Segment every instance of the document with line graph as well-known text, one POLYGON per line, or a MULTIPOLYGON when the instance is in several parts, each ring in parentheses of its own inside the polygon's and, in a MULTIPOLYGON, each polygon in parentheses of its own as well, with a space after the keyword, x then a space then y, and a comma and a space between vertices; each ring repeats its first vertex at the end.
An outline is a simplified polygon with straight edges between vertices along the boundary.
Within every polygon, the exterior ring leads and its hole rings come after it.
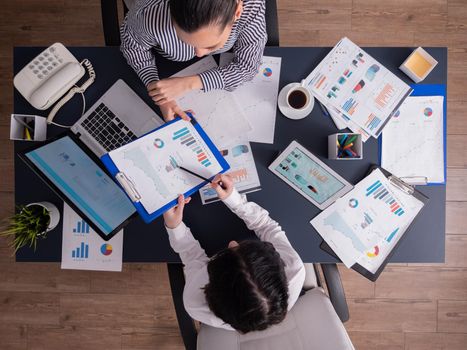
POLYGON ((179 194, 191 195, 208 182, 201 179, 180 168, 185 168, 209 180, 219 173, 226 171, 230 167, 212 142, 195 120, 188 121, 177 119, 138 139, 109 153, 103 158, 104 163, 126 191, 132 201, 140 204, 148 214, 155 213, 159 214, 174 205, 179 194))
POLYGON ((375 169, 372 173, 362 180, 349 192, 314 218, 310 222, 333 251, 349 269, 356 263, 373 274, 380 268, 424 205, 425 198, 421 197, 413 189, 392 175, 388 177, 379 169, 375 169))
POLYGON ((365 132, 374 137, 378 137, 391 116, 395 113, 400 105, 413 89, 405 83, 380 63, 347 38, 343 38, 308 76, 305 80, 308 87, 315 97, 326 106, 334 107, 341 113, 344 119, 355 124, 353 128, 359 127, 365 132))

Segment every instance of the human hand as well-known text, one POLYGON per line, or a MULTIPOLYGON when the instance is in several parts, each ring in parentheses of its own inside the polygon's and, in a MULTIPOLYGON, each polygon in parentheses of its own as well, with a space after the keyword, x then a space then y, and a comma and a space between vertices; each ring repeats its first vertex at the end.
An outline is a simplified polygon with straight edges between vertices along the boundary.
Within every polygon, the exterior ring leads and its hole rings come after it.
POLYGON ((163 215, 165 226, 170 229, 174 229, 175 228, 182 222, 183 218, 183 212, 185 204, 187 204, 191 201, 191 197, 189 197, 185 199, 183 195, 181 193, 178 198, 178 204, 175 206, 166 211, 163 215))
POLYGON ((200 77, 197 74, 196 76, 180 77, 173 77, 164 79, 157 81, 152 82, 148 84, 148 91, 149 95, 153 100, 156 104, 160 105, 172 101, 181 96, 187 92, 191 90, 198 89, 202 89, 202 82, 200 77))
POLYGON ((223 200, 229 197, 232 192, 234 188, 234 183, 231 177, 227 175, 224 175, 218 174, 214 179, 211 184, 212 188, 216 190, 218 197, 222 200, 223 200))
POLYGON ((181 109, 177 104, 175 101, 171 101, 159 106, 160 109, 164 119, 167 122, 173 120, 176 116, 180 116, 183 120, 189 121, 190 119, 186 113, 186 112, 181 109))

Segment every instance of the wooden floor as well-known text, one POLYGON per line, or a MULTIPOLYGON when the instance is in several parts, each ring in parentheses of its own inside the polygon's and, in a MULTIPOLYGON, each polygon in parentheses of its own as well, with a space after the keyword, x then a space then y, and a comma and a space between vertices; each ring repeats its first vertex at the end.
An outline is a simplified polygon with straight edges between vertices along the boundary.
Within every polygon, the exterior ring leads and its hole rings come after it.
MULTIPOLYGON (((278 0, 281 45, 286 46, 333 46, 344 34, 361 46, 448 46, 448 162, 446 264, 412 265, 399 264, 388 267, 376 283, 372 284, 353 272, 341 269, 350 309, 351 319, 346 326, 357 349, 444 349, 454 350, 467 349, 467 96, 467 0, 278 0)), ((0 239, 0 349, 7 349, 125 349, 182 349, 182 344, 177 328, 164 265, 148 264, 125 264, 122 273, 61 271, 58 264, 15 264, 5 240, 0 239)), ((14 183, 12 155, 12 143, 8 141, 9 115, 12 111, 12 48, 16 45, 48 45, 57 41, 70 45, 100 46, 104 43, 101 29, 99 0, 0 0, 0 141, 0 218, 12 212, 14 183)))

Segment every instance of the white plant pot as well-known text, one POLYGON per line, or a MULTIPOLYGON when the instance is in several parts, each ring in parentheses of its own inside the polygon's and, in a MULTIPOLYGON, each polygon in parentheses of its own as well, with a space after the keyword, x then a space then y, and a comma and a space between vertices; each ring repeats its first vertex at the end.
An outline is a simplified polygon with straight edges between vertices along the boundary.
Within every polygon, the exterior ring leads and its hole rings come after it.
POLYGON ((44 207, 48 212, 50 217, 49 225, 48 226, 45 232, 48 232, 54 229, 58 224, 60 220, 60 213, 57 207, 53 204, 49 202, 37 202, 26 205, 26 207, 34 206, 35 205, 44 207))

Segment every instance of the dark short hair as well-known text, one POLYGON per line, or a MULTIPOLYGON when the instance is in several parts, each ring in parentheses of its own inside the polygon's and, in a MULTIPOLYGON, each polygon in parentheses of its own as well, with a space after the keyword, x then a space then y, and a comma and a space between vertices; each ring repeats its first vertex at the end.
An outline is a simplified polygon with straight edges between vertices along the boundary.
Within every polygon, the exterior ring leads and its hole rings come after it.
POLYGON ((263 330, 274 324, 280 323, 286 317, 288 302, 288 287, 282 259, 271 243, 259 241, 248 240, 240 243, 237 247, 223 250, 210 260, 207 267, 209 276, 209 281, 204 290, 209 307, 215 315, 241 333, 263 330))
POLYGON ((231 23, 234 17, 237 6, 237 0, 170 0, 170 10, 172 18, 182 30, 189 33, 193 33, 203 27, 210 25, 219 25, 223 30, 227 24, 231 23))

